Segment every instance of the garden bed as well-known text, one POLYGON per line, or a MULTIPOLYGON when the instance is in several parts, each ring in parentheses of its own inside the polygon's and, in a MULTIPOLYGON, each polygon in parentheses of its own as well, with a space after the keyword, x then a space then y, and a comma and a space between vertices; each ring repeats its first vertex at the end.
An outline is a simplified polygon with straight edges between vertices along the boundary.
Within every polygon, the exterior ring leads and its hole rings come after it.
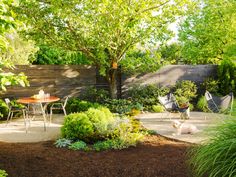
POLYGON ((6 170, 10 177, 64 177, 62 176, 71 177, 84 177, 88 176, 91 177, 96 176, 109 177, 113 176, 115 177, 120 176, 131 177, 136 176, 175 177, 187 177, 189 173, 186 163, 186 154, 187 148, 193 144, 176 141, 162 137, 158 135, 146 137, 144 142, 134 147, 122 150, 112 150, 100 152, 91 152, 75 151, 61 148, 57 148, 54 146, 52 141, 36 143, 0 143, 0 169, 6 170))

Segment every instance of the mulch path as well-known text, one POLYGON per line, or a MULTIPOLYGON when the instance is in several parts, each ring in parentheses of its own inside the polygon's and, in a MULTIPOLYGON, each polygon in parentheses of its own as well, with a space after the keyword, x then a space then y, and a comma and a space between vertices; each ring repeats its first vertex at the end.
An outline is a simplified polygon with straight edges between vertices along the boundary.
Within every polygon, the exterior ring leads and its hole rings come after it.
POLYGON ((122 150, 112 150, 100 152, 92 152, 74 151, 62 148, 57 148, 54 146, 52 141, 36 143, 6 143, 0 142, 0 169, 6 170, 10 177, 189 177, 189 171, 186 162, 186 153, 188 148, 192 146, 192 144, 176 141, 162 137, 158 135, 155 135, 146 137, 144 142, 134 147, 122 150))

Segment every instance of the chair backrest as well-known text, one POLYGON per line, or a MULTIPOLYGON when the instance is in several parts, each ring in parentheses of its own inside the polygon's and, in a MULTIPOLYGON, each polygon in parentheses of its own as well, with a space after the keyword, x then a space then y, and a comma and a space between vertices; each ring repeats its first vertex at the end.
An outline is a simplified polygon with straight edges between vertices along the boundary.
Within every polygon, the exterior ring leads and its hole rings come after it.
POLYGON ((5 98, 5 101, 8 107, 10 107, 10 99, 9 98, 5 98))
POLYGON ((167 111, 178 110, 178 105, 173 94, 171 93, 167 94, 168 95, 161 97, 160 95, 158 98, 159 101, 164 107, 167 111))

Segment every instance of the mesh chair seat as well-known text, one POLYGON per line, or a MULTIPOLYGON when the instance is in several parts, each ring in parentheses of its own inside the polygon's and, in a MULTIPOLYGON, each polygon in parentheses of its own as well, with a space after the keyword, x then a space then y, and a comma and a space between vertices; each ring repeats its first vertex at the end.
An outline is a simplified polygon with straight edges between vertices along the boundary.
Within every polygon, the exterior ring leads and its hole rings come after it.
POLYGON ((211 94, 211 93, 207 91, 205 92, 205 96, 208 106, 208 108, 211 112, 216 113, 221 113, 227 110, 228 108, 230 112, 231 113, 233 105, 233 93, 229 93, 228 95, 222 97, 216 96, 211 94))

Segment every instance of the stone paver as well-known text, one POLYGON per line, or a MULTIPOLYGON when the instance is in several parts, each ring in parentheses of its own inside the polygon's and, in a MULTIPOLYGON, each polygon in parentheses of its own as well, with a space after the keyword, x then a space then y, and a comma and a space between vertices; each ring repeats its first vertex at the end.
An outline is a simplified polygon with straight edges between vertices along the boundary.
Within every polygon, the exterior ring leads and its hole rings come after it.
POLYGON ((210 113, 196 112, 191 112, 190 115, 191 119, 185 120, 186 123, 189 123, 194 125, 200 130, 198 133, 191 135, 192 134, 174 135, 172 134, 176 133, 176 129, 172 127, 172 121, 174 120, 178 120, 182 122, 184 121, 179 119, 179 114, 177 113, 172 113, 169 115, 166 113, 146 113, 138 115, 137 118, 138 119, 142 122, 143 126, 147 128, 147 129, 154 130, 158 133, 166 137, 172 138, 192 143, 201 143, 208 138, 204 132, 202 131, 205 129, 216 124, 217 122, 221 121, 221 118, 223 118, 210 113))

